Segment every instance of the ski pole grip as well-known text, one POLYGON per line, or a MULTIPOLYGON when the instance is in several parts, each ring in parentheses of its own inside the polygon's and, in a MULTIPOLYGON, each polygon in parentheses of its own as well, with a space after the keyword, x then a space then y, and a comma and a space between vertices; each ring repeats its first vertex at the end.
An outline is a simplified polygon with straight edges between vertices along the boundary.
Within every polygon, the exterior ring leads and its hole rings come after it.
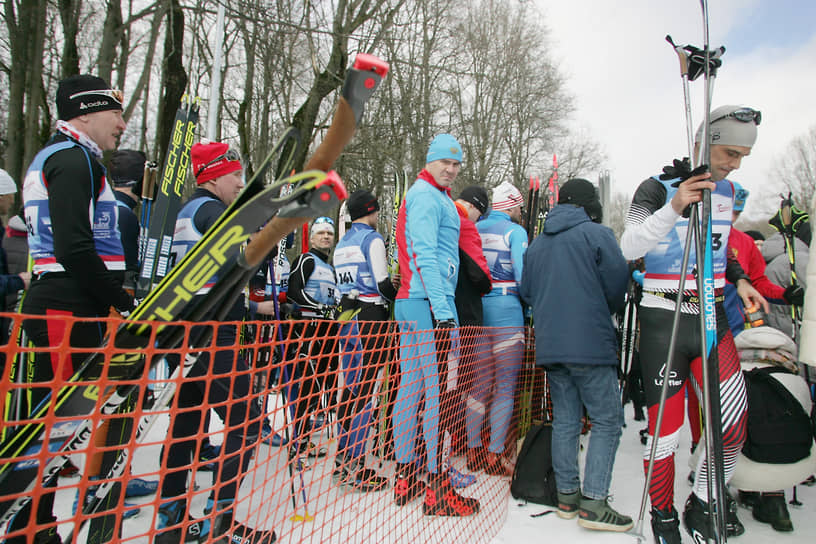
POLYGON ((389 70, 389 64, 372 55, 361 53, 357 55, 353 65, 347 72, 342 91, 342 95, 350 105, 355 117, 355 123, 359 123, 361 117, 363 113, 365 104, 376 89, 389 70))
POLYGON ((340 154, 353 137, 358 121, 362 115, 365 103, 376 89, 389 68, 388 64, 373 55, 359 54, 356 59, 354 65, 348 70, 342 91, 342 95, 339 99, 333 120, 323 141, 306 164, 303 170, 314 170, 329 171, 340 154))

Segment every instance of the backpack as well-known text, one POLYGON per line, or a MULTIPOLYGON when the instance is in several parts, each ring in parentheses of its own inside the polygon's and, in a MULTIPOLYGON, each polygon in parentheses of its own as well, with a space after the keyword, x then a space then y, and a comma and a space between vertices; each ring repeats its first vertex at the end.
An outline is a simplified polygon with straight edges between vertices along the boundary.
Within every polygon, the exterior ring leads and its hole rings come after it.
POLYGON ((743 372, 745 380, 748 400, 747 435, 742 451, 744 455, 755 462, 777 464, 785 464, 797 462, 809 456, 814 437, 810 418, 799 402, 785 386, 771 375, 775 372, 788 372, 782 368, 762 367, 743 372))
POLYGON ((518 456, 512 477, 510 490, 513 497, 534 503, 552 506, 558 506, 557 491, 554 471, 552 465, 552 453, 551 449, 552 431, 551 425, 533 425, 527 433, 524 439, 521 450, 518 456))

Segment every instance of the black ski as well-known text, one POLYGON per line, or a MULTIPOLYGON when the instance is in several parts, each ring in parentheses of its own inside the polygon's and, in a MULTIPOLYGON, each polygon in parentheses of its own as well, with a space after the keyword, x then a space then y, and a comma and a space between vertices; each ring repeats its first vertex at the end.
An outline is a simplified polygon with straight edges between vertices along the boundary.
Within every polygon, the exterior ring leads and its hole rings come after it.
POLYGON ((143 242, 144 252, 139 275, 136 285, 136 297, 141 299, 166 275, 171 265, 169 258, 176 218, 181 206, 183 188, 186 181, 191 149, 195 138, 195 131, 199 115, 199 98, 191 99, 185 95, 176 114, 169 146, 166 153, 161 179, 151 206, 151 214, 148 224, 143 226, 146 231, 146 236, 143 242))

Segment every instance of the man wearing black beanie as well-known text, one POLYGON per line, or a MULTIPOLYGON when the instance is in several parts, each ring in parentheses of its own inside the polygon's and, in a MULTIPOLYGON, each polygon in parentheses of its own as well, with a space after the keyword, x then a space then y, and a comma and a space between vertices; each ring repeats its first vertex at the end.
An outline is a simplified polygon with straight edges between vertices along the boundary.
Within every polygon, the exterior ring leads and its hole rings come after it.
POLYGON ((617 375, 617 339, 610 315, 623 308, 629 275, 628 266, 610 228, 600 225, 601 205, 594 186, 585 179, 572 179, 561 187, 558 204, 548 213, 542 232, 530 245, 525 255, 520 295, 532 308, 536 331, 536 364, 546 368, 550 384, 553 407, 552 457, 558 495, 557 515, 565 520, 579 517, 578 524, 589 529, 621 532, 632 528, 632 519, 615 511, 608 503, 612 472, 624 420, 617 375), (578 463, 579 441, 584 405, 592 425, 582 483, 579 476, 578 463))
POLYGON ((343 389, 338 411, 338 446, 335 460, 336 474, 344 484, 360 491, 377 491, 387 486, 387 480, 365 466, 365 440, 373 409, 369 403, 377 374, 389 353, 384 346, 389 315, 388 304, 396 297, 396 290, 388 273, 384 239, 376 230, 379 213, 379 204, 375 195, 367 189, 357 189, 347 199, 347 206, 352 222, 350 228, 336 246, 333 257, 343 311, 359 307, 360 313, 351 321, 343 324, 340 333, 342 352, 343 389))
POLYGON ((110 176, 119 208, 118 224, 125 257, 125 265, 126 271, 124 285, 135 290, 135 283, 140 267, 138 251, 140 225, 134 210, 140 201, 142 181, 144 174, 146 158, 145 154, 139 150, 116 150, 112 155, 110 161, 110 176))
MULTIPOLYGON (((104 151, 114 149, 126 126, 122 117, 123 99, 121 91, 114 90, 100 77, 76 74, 59 82, 56 101, 59 118, 55 133, 29 166, 23 185, 24 208, 30 252, 34 262, 31 286, 22 305, 22 313, 50 317, 24 320, 23 327, 33 345, 40 349, 60 345, 67 325, 62 317, 100 318, 108 316, 111 307, 126 315, 134 308, 133 298, 122 288, 125 259, 117 224, 118 211, 115 197, 106 179, 106 170, 100 162, 104 151)), ((70 344, 72 348, 89 348, 86 352, 74 352, 66 362, 57 351, 39 351, 25 373, 33 383, 69 379, 88 355, 104 342, 105 326, 96 320, 71 322, 70 344)), ((54 494, 41 496, 36 517, 37 525, 53 524, 36 532, 35 541, 46 543, 59 543, 52 512, 54 494)), ((116 456, 115 450, 90 457, 86 467, 87 477, 106 473, 116 456)), ((101 541, 103 533, 113 532, 112 516, 93 517, 87 542, 101 541)), ((111 419, 107 426, 107 436, 126 437, 130 432, 123 419, 111 419)), ((30 507, 26 506, 11 523, 9 532, 29 526, 30 507)), ((48 388, 39 387, 30 389, 33 407, 44 399, 48 388)), ((108 494, 112 507, 119 498, 119 483, 108 494)), ((25 542, 27 537, 19 532, 5 542, 25 542)))

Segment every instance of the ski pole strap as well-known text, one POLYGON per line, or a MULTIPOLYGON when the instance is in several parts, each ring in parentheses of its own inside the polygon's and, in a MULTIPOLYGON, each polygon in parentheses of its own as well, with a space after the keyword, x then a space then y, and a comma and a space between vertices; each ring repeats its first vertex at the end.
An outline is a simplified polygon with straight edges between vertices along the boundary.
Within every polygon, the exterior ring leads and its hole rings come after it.
MULTIPOLYGON (((648 290, 644 290, 644 292, 657 297, 677 302, 679 293, 677 292, 664 292, 648 290)), ((698 295, 694 294, 684 293, 681 300, 684 303, 699 304, 700 302, 698 295)), ((718 290, 720 294, 715 294, 714 303, 724 303, 725 297, 721 290, 718 290)))

